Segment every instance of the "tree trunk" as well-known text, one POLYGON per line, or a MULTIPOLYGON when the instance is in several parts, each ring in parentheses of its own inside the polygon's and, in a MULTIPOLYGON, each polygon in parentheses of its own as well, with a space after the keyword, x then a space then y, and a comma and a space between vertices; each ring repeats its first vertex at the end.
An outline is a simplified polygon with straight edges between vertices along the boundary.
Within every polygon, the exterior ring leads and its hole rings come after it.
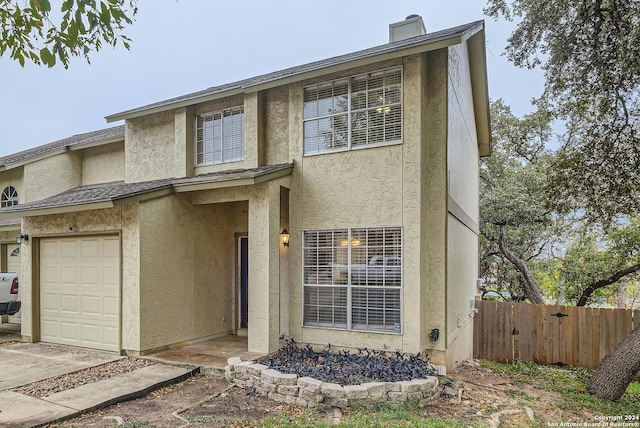
POLYGON ((580 297, 576 306, 585 306, 589 298, 593 292, 599 289, 612 284, 616 282, 625 276, 640 270, 640 264, 636 264, 623 269, 618 271, 606 278, 597 281, 592 283, 585 289, 580 297))
POLYGON ((513 254, 507 247, 504 242, 503 236, 502 235, 497 241, 498 246, 505 257, 510 262, 520 271, 524 278, 527 285, 526 289, 524 290, 525 296, 529 299, 531 303, 538 304, 546 304, 536 280, 524 261, 513 254))
POLYGON ((640 327, 637 327, 630 333, 608 354, 603 358, 598 367, 592 374, 587 383, 589 391, 599 398, 614 401, 619 400, 625 392, 634 375, 640 371, 640 327))
POLYGON ((623 279, 619 281, 618 293, 618 299, 617 308, 623 309, 627 309, 627 283, 625 279, 623 279))
POLYGON ((563 306, 564 304, 566 291, 566 287, 564 281, 565 280, 562 280, 559 285, 558 289, 558 298, 556 304, 558 306, 563 306))

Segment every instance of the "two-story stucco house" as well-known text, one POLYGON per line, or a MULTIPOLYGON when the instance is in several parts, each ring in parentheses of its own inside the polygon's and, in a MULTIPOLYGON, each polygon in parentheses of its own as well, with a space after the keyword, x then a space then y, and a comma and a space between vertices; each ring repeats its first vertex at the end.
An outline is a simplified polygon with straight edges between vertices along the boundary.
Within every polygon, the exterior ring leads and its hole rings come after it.
POLYGON ((0 228, 5 266, 20 234, 23 340, 67 344, 137 355, 164 349, 171 345, 227 335, 246 335, 248 351, 264 353, 277 349, 282 334, 303 343, 428 352, 433 363, 449 366, 472 355, 472 329, 478 265, 478 158, 490 153, 488 99, 483 22, 426 34, 421 17, 414 16, 391 26, 388 44, 192 93, 108 116, 108 122, 124 121, 124 125, 74 137, 0 159, 0 185, 3 189, 0 228))

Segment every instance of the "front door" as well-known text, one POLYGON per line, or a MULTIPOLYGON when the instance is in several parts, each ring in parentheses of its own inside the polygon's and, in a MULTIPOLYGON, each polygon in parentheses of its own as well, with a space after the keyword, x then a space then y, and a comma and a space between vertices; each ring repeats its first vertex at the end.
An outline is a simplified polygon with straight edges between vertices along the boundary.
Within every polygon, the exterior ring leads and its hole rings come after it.
POLYGON ((238 247, 239 245, 239 269, 240 273, 239 278, 240 278, 239 285, 239 309, 240 319, 239 321, 240 329, 248 329, 248 237, 244 236, 239 238, 238 247))

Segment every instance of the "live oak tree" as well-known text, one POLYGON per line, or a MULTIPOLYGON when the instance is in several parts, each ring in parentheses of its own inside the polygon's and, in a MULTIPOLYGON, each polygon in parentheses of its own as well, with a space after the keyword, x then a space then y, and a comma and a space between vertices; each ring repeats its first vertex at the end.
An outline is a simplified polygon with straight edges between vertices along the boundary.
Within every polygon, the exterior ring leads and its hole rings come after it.
MULTIPOLYGON (((640 98, 640 5, 637 0, 488 0, 487 14, 495 18, 517 19, 518 23, 506 49, 507 56, 516 65, 522 67, 542 67, 545 71, 545 90, 538 102, 554 111, 567 125, 567 136, 552 170, 549 189, 557 201, 556 208, 562 212, 577 204, 583 207, 586 215, 606 228, 619 217, 636 213, 640 208, 640 98)), ((599 397, 614 400, 620 398, 633 377, 640 369, 640 328, 636 328, 602 361, 589 380, 589 390, 599 397)))
POLYGON ((543 193, 549 153, 545 149, 545 145, 551 134, 547 113, 540 110, 521 119, 515 117, 501 99, 491 104, 493 147, 493 155, 482 159, 480 165, 480 220, 481 244, 480 271, 485 283, 485 290, 490 290, 510 300, 526 300, 538 304, 545 304, 545 299, 531 267, 540 256, 551 247, 559 232, 552 212, 548 207, 543 193))
POLYGON ((89 62, 91 51, 98 51, 104 46, 116 46, 121 43, 127 50, 130 46, 130 39, 122 33, 126 26, 131 25, 137 12, 137 0, 65 0, 61 1, 37 0, 22 1, 12 0, 0 0, 0 56, 7 55, 24 66, 26 62, 52 67, 59 63, 68 68, 71 58, 82 56, 89 62))

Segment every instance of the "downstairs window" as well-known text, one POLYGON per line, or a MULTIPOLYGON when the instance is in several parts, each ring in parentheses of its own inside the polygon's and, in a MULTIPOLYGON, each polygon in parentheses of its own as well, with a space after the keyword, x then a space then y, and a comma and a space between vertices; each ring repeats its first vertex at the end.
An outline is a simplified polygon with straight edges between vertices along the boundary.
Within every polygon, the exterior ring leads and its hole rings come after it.
POLYGON ((309 326, 353 330, 391 332, 401 333, 402 243, 402 228, 354 228, 352 229, 320 230, 304 230, 303 255, 303 273, 304 325, 309 326))

